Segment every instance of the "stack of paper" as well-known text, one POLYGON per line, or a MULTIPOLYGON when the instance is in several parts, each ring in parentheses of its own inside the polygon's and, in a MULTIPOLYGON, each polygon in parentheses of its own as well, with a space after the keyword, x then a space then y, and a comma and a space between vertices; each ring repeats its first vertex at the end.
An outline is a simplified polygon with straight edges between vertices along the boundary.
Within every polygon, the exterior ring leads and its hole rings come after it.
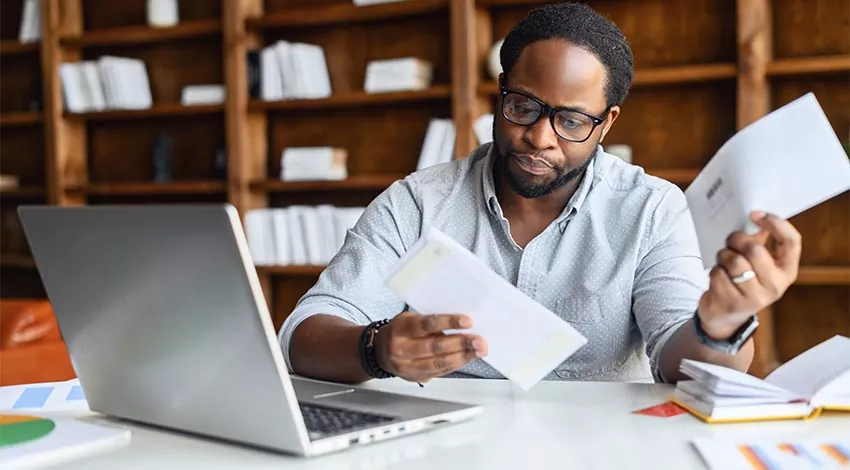
POLYGON ((147 73, 144 61, 137 59, 109 56, 104 56, 96 61, 86 61, 61 64, 59 69, 65 105, 70 112, 79 112, 98 111, 108 109, 149 109, 153 102, 147 73))
POLYGON ((450 119, 432 118, 429 123, 421 150, 416 170, 420 170, 435 165, 448 162, 452 160, 455 154, 455 148, 456 130, 453 121, 450 119))
POLYGON ((726 238, 735 231, 742 230, 755 234, 759 228, 749 220, 749 213, 757 209, 787 219, 850 189, 850 162, 838 138, 814 95, 808 93, 744 128, 723 145, 685 192, 697 232, 704 266, 709 269, 714 266, 718 252, 725 247, 726 238))
POLYGON ((343 245, 348 230, 353 228, 365 208, 361 207, 336 207, 329 205, 309 206, 296 205, 283 208, 268 208, 249 211, 245 218, 245 229, 250 251, 255 265, 261 266, 314 265, 318 266, 325 265, 332 259, 343 245))
POLYGON ((224 85, 216 84, 208 85, 192 85, 184 87, 181 94, 181 104, 185 106, 223 104, 226 98, 226 89, 224 85))
POLYGON ((291 147, 283 150, 281 160, 281 167, 280 180, 287 181, 330 180, 343 180, 347 178, 347 151, 344 149, 328 147, 291 147))
POLYGON ((428 314, 462 313, 472 318, 474 326, 465 332, 481 335, 488 344, 488 355, 482 359, 525 391, 529 389, 585 344, 587 340, 569 324, 490 269, 483 261, 447 235, 435 228, 431 228, 402 257, 386 278, 386 284, 417 313, 428 314))
POLYGON ((808 417, 817 411, 829 409, 850 411, 850 339, 843 336, 836 336, 801 354, 781 366, 763 380, 739 371, 717 365, 684 359, 679 370, 694 380, 678 381, 673 399, 696 416, 708 422, 754 421, 778 419, 798 419, 808 417))
POLYGON ((332 91, 329 73, 323 49, 317 45, 285 41, 281 40, 274 44, 263 48, 260 52, 260 73, 259 86, 261 99, 268 101, 291 99, 309 99, 330 97, 332 91))
POLYGON ((430 62, 413 57, 370 61, 367 65, 364 88, 366 92, 373 93, 395 91, 420 90, 430 87, 433 79, 433 67, 430 62))
POLYGON ((492 141, 493 134, 494 116, 491 112, 483 115, 476 119, 473 126, 474 128, 474 133, 479 144, 484 144, 492 141))
POLYGON ((41 31, 41 17, 40 8, 41 0, 24 0, 23 10, 21 18, 19 33, 19 41, 22 43, 31 43, 36 42, 40 39, 41 31))

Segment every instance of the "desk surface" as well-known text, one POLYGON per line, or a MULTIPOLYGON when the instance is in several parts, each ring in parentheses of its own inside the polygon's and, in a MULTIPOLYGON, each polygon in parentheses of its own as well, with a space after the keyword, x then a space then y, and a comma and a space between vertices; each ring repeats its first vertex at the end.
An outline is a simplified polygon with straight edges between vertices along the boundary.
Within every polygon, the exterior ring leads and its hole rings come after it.
POLYGON ((398 468, 408 470, 454 468, 513 468, 517 469, 556 468, 596 469, 643 468, 697 469, 706 468, 690 442, 695 437, 737 437, 804 436, 814 433, 835 434, 850 428, 850 418, 836 413, 808 422, 796 420, 766 423, 707 425, 687 414, 666 418, 635 415, 632 411, 665 401, 673 389, 666 385, 615 383, 543 382, 525 394, 504 380, 437 379, 420 389, 417 385, 393 379, 386 381, 373 381, 367 386, 428 397, 460 400, 482 404, 485 412, 471 421, 419 434, 354 448, 338 453, 311 459, 300 458, 142 426, 131 425, 98 416, 86 417, 88 421, 132 429, 131 445, 67 464, 59 468, 85 469, 154 468, 164 469, 207 468, 289 468, 330 470, 341 469, 398 468))

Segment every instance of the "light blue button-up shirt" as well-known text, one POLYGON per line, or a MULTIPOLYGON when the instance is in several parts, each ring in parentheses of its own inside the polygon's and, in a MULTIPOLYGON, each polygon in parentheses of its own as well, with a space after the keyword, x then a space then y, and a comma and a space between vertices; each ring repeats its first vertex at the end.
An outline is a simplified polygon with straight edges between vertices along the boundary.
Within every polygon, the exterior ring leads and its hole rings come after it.
MULTIPOLYGON (((642 170, 600 150, 562 214, 522 249, 511 237, 508 220, 504 217, 494 188, 492 144, 484 144, 464 158, 418 171, 391 185, 368 206, 354 228, 348 232, 344 245, 313 286, 301 299, 280 330, 279 339, 287 364, 291 371, 289 347, 294 329, 307 317, 321 313, 339 316, 360 325, 394 316, 406 309, 405 303, 383 284, 386 273, 429 226, 436 226, 482 259, 490 268, 575 327, 589 342, 551 372, 546 379, 637 381, 659 380, 659 354, 671 334, 694 314, 699 298, 708 286, 708 277, 702 265, 696 234, 683 192, 673 183, 648 175, 642 170)), ((454 376, 503 377, 481 359, 466 365, 454 376)), ((523 312, 516 312, 517 321, 522 321, 523 312)))

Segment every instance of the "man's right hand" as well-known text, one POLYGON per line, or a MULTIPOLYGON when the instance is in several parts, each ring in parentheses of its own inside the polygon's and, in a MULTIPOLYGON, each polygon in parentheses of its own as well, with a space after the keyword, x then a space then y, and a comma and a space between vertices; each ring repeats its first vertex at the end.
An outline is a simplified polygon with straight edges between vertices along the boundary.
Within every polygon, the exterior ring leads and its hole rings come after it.
POLYGON ((397 316, 387 325, 380 329, 376 336, 376 356, 379 366, 386 371, 404 379, 421 383, 457 370, 470 361, 486 356, 487 352, 487 342, 480 336, 462 333, 446 335, 443 330, 460 330, 472 327, 472 321, 468 316, 451 314, 429 315, 421 315, 410 312, 403 312, 397 316))

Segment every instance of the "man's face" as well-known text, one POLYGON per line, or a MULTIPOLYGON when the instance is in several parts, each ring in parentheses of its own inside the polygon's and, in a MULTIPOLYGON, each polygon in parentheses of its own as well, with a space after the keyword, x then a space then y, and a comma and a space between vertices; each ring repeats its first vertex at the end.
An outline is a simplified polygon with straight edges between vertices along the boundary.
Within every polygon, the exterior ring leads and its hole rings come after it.
MULTIPOLYGON (((503 114, 500 101, 495 117, 493 138, 496 148, 498 169, 516 193, 527 198, 546 196, 582 174, 596 153, 597 148, 619 113, 619 107, 614 106, 584 142, 573 142, 560 138, 553 128, 548 116, 542 115, 536 123, 528 126, 519 125, 507 120, 503 114)), ((507 89, 521 92, 554 107, 566 107, 602 118, 606 108, 605 84, 606 74, 603 64, 590 52, 561 40, 536 41, 525 48, 510 73, 510 77, 499 78, 507 89)), ((567 119, 558 124, 563 129, 579 126, 578 122, 567 119)), ((526 112, 520 107, 518 112, 526 112)))

